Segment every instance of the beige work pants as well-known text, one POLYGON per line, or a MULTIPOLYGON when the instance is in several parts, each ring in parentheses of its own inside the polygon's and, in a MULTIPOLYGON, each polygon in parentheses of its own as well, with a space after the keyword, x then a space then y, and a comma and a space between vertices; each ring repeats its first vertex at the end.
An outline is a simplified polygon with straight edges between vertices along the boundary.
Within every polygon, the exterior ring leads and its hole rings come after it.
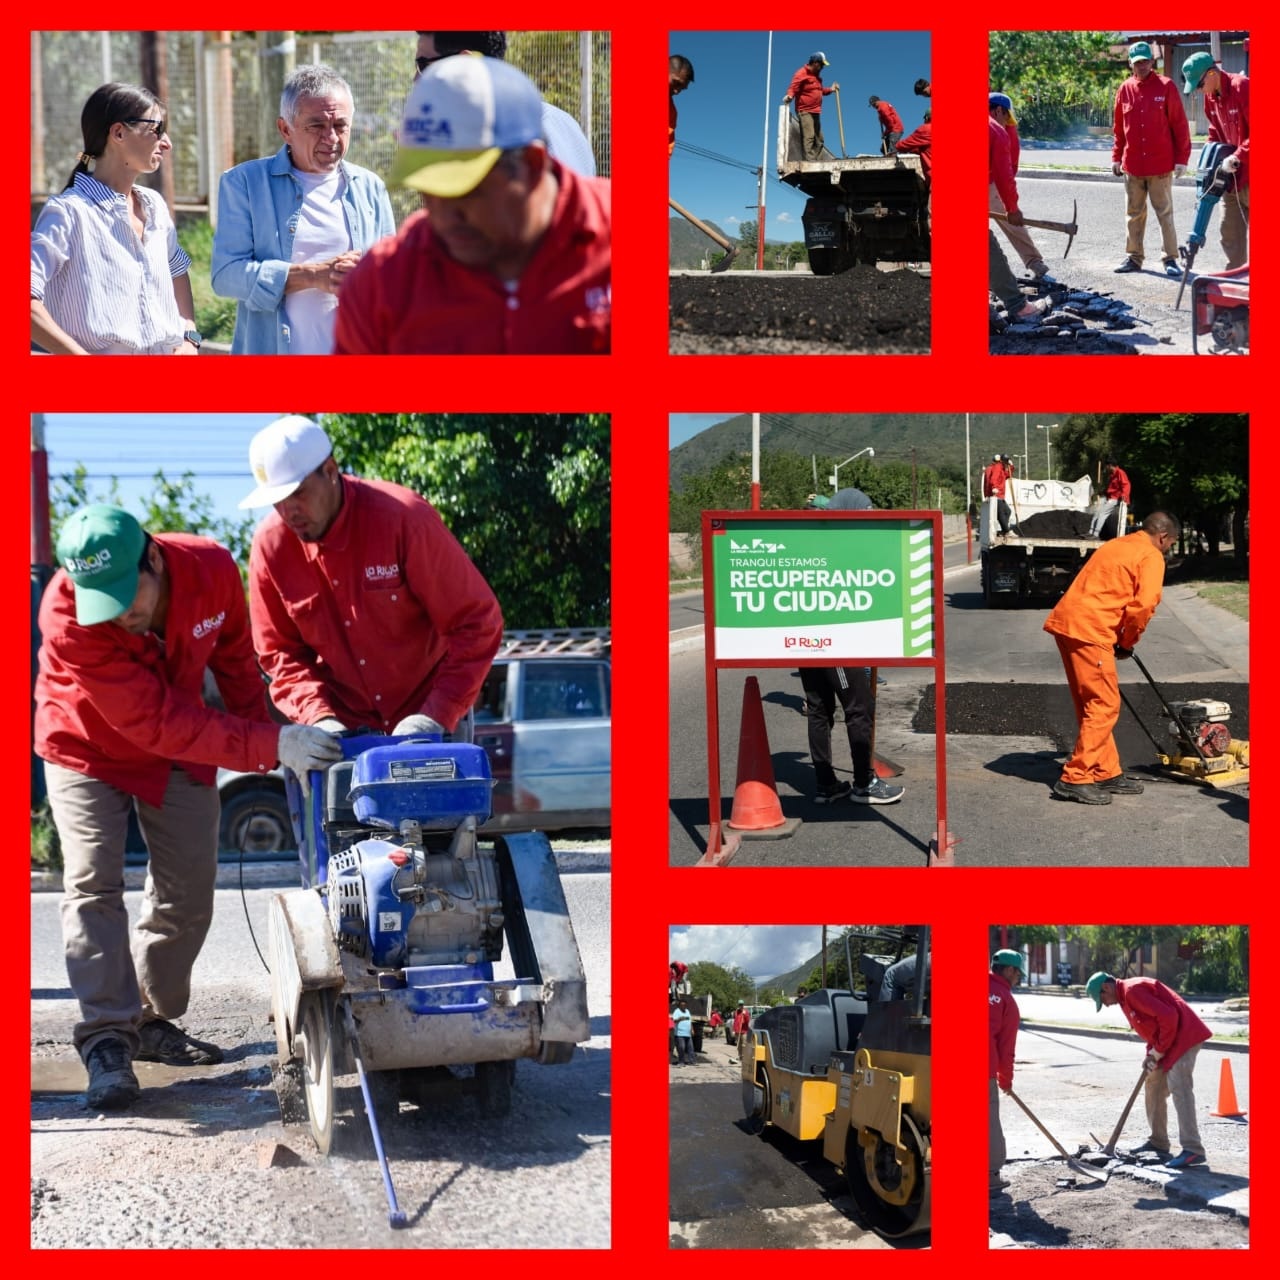
MULTIPOLYGON (((998 218, 995 223, 1018 254, 1025 267, 1030 267, 1034 263, 1043 261, 1043 257, 1025 227, 1012 225, 998 218)), ((989 213, 1003 213, 1007 212, 998 192, 996 185, 992 181, 989 185, 989 213)))
POLYGON ((989 1079, 989 1181, 992 1185, 998 1182, 1001 1169, 1006 1161, 1006 1146, 1000 1120, 999 1107, 1000 1091, 996 1079, 989 1079))
POLYGON ((802 156, 805 161, 815 162, 821 159, 824 144, 819 113, 805 112, 798 112, 802 143, 802 156))
POLYGON ((1178 260, 1178 245, 1173 216, 1172 191, 1173 173, 1144 177, 1125 174, 1125 185, 1127 204, 1127 229, 1126 254, 1140 265, 1144 258, 1144 240, 1148 199, 1157 218, 1161 233, 1163 258, 1178 260))
POLYGON ((1228 192, 1221 198, 1222 210, 1221 243, 1226 259, 1226 269, 1231 270, 1245 265, 1248 261, 1248 220, 1249 192, 1247 188, 1238 192, 1228 192))
POLYGON ((1199 1134, 1193 1085, 1193 1073, 1200 1046, 1198 1045, 1185 1052, 1166 1072, 1158 1068, 1147 1075, 1144 1095, 1152 1145, 1161 1148, 1171 1149, 1167 1120, 1167 1100, 1172 1094, 1181 1148, 1202 1155, 1206 1154, 1199 1134))
POLYGON ((95 1042, 112 1033, 138 1051, 137 1025, 155 1018, 178 1019, 189 1004, 191 972, 211 924, 217 863, 219 798, 215 787, 198 783, 179 767, 173 767, 162 807, 153 807, 108 784, 45 761, 48 796, 64 859, 64 895, 60 908, 68 982, 80 1005, 81 1017, 72 1039, 83 1059, 95 1042), (124 898, 124 856, 129 813, 134 806, 150 856, 139 916, 131 936, 124 898))

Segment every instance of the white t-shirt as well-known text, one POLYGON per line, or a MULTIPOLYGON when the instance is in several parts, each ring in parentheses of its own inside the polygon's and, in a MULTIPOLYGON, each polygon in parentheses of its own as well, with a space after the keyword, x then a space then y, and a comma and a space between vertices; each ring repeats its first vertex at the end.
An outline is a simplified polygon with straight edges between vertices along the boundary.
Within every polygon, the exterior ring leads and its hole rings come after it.
MULTIPOLYGON (((329 173, 308 173, 296 170, 292 172, 303 188, 304 196, 298 215, 291 262, 297 264, 327 260, 350 249, 352 240, 342 200, 346 183, 340 169, 329 173)), ((333 352, 338 296, 320 289, 306 289, 285 295, 284 306, 290 329, 290 350, 292 354, 329 354, 333 352)))

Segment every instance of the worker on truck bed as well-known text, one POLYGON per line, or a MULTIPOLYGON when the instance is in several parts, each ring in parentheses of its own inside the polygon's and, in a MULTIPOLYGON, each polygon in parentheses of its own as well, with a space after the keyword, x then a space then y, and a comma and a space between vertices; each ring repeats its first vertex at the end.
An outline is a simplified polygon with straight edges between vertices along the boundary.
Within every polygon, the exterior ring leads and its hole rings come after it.
POLYGON ((887 156, 896 155, 897 145, 903 135, 903 123, 892 104, 873 94, 869 99, 869 106, 876 111, 881 131, 881 154, 887 156))
POLYGON ((669 58, 669 157, 674 151, 678 114, 674 98, 694 83, 694 68, 689 59, 681 55, 671 54, 669 58))
POLYGON ((784 106, 794 101, 801 132, 803 161, 820 162, 824 148, 820 116, 823 97, 839 90, 838 82, 829 87, 824 85, 821 78, 823 68, 830 65, 823 52, 819 51, 811 55, 807 62, 794 75, 784 100, 784 106))
POLYGON ((1046 620, 1044 630, 1055 636, 1076 710, 1079 732, 1073 752, 1053 786, 1054 796, 1089 804, 1110 804, 1114 794, 1141 794, 1143 784, 1124 775, 1112 733, 1121 707, 1116 660, 1130 657, 1160 601, 1167 553, 1177 541, 1181 528, 1176 518, 1161 510, 1148 515, 1139 530, 1106 543, 1094 551, 1046 620))
POLYGON ((1172 1093, 1179 1132, 1180 1154, 1164 1161, 1168 1168, 1179 1169, 1204 1164, 1207 1156, 1199 1134, 1193 1084, 1194 1067, 1201 1043, 1211 1038, 1211 1031, 1180 996, 1158 980, 1142 977, 1118 980, 1107 972, 1095 972, 1085 986, 1096 1007, 1119 1005, 1131 1027, 1147 1046, 1145 1100, 1150 1136, 1135 1152, 1153 1152, 1162 1157, 1170 1156, 1166 1101, 1172 1093))
POLYGON ((1001 1170, 1006 1158, 1006 1147, 999 1114, 999 1092, 1010 1093, 1012 1089, 1016 1038, 1020 1022, 1020 1014, 1013 996, 1013 989, 1025 974, 1024 961, 1018 952, 1004 948, 994 953, 989 978, 989 1194, 998 1196, 1008 1184, 1001 1176, 1001 1170))
POLYGON ((1129 478, 1113 457, 1109 457, 1103 462, 1108 471, 1108 479, 1104 497, 1099 503, 1098 509, 1091 522, 1089 537, 1100 537, 1111 514, 1120 504, 1129 502, 1131 489, 1129 478))
POLYGON ((469 723, 471 708, 503 637, 502 615, 492 590, 433 507, 416 493, 394 484, 357 478, 340 471, 328 435, 312 420, 291 415, 273 422, 252 439, 248 456, 259 485, 238 504, 243 508, 275 506, 255 531, 250 558, 250 611, 255 645, 276 706, 292 718, 333 730, 363 728, 394 734, 451 733, 469 723))
POLYGON ((61 920, 69 985, 81 1008, 72 1039, 88 1073, 87 1105, 92 1110, 125 1108, 141 1096, 133 1060, 180 1066, 220 1062, 218 1046, 192 1038, 174 1024, 188 1009, 192 970, 212 920, 219 831, 218 767, 264 774, 279 762, 295 770, 321 769, 341 755, 338 740, 317 729, 271 721, 252 647, 241 577, 231 553, 210 539, 178 533, 149 534, 125 511, 105 504, 77 509, 64 523, 57 539, 58 570, 44 593, 39 612, 41 643, 35 689, 34 752, 44 760, 48 797, 64 860, 61 920), (124 863, 129 811, 135 811, 150 854, 139 919, 131 934, 124 899, 124 863), (215 679, 227 711, 205 705, 202 690, 206 668, 215 679))
POLYGON ((1222 197, 1223 218, 1220 237, 1228 271, 1248 264, 1249 160, 1249 77, 1242 73, 1225 73, 1214 63, 1211 54, 1201 50, 1185 61, 1182 68, 1184 92, 1189 96, 1195 92, 1201 92, 1209 124, 1208 141, 1232 144, 1236 150, 1223 160, 1221 167, 1228 175, 1228 188, 1222 197))
POLYGON ((1007 455, 995 454, 990 465, 984 470, 982 482, 983 499, 988 499, 994 496, 997 500, 997 517, 1000 534, 1007 535, 1010 530, 1010 508, 1005 499, 1007 485, 1012 476, 1012 465, 1007 455))

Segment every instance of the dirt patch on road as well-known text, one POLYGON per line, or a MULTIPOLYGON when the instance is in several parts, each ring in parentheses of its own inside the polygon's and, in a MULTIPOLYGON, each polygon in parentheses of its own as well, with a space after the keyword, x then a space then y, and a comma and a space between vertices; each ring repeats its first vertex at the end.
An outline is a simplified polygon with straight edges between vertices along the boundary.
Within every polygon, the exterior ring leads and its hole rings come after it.
POLYGON ((831 277, 785 276, 775 280, 753 276, 673 276, 670 281, 670 327, 673 338, 698 335, 728 343, 731 350, 748 350, 735 344, 741 341, 811 344, 850 353, 928 353, 930 345, 930 280, 909 270, 883 272, 864 265, 831 277))

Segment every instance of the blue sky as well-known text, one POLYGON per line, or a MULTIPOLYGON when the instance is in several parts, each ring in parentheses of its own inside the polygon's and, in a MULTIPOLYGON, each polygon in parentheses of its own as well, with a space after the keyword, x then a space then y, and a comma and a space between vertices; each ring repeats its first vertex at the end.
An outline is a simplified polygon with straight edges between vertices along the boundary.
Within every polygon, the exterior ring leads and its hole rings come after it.
MULTIPOLYGON (((728 969, 740 968, 760 983, 789 971, 820 951, 822 942, 822 925, 803 926, 737 925, 702 926, 672 925, 669 929, 669 959, 686 962, 707 961, 728 969)), ((829 926, 829 940, 837 936, 842 926, 829 926)))
MULTIPOLYGON (((767 32, 670 31, 669 53, 684 55, 694 64, 695 83, 675 99, 679 113, 676 150, 670 161, 669 195, 698 217, 714 222, 731 234, 741 221, 757 219, 758 183, 752 173, 682 150, 683 140, 756 168, 761 165, 766 107, 767 32)), ((880 133, 876 113, 866 104, 871 93, 895 105, 908 133, 921 123, 929 100, 913 95, 916 78, 931 78, 929 31, 773 32, 772 76, 768 90, 768 150, 765 168, 766 240, 802 240, 801 218, 806 197, 776 179, 777 114, 794 72, 816 51, 824 52, 830 64, 823 73, 824 84, 838 84, 846 154, 878 154, 880 133)), ((821 124, 829 150, 841 154, 835 94, 825 97, 821 124)))
POLYGON ((694 435, 720 422, 735 416, 740 410, 720 413, 693 413, 683 414, 673 413, 669 415, 669 448, 673 449, 694 435))

